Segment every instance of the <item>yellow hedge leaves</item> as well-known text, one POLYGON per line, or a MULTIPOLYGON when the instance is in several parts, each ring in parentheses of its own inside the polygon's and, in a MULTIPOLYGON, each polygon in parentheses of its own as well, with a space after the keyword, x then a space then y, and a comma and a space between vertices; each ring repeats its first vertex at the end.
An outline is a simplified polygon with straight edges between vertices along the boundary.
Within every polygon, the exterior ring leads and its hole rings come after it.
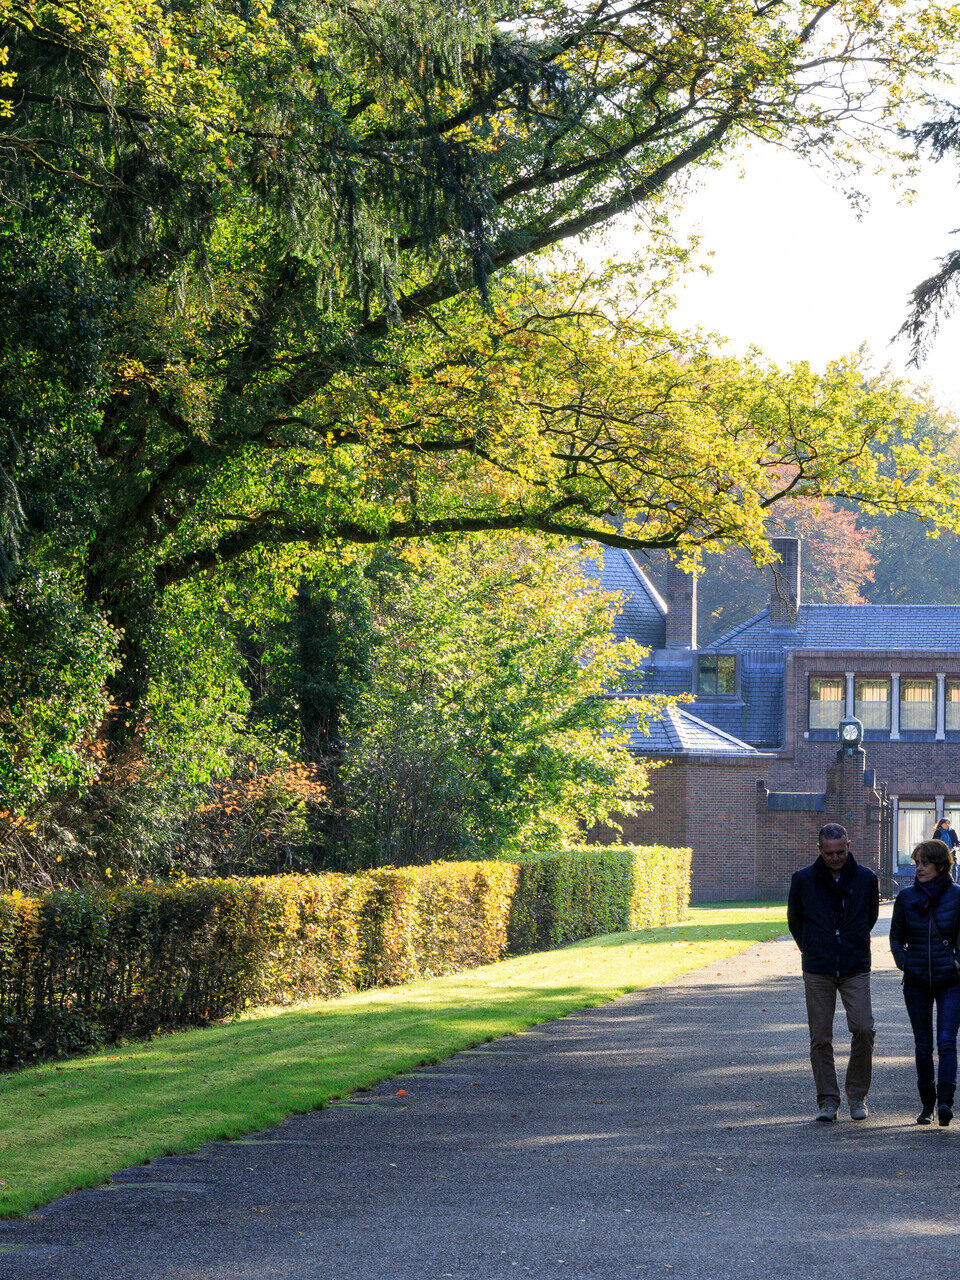
POLYGON ((250 1003, 280 1003, 434 976, 495 961, 510 951, 529 951, 605 932, 669 922, 683 916, 689 891, 689 851, 592 847, 527 858, 520 862, 444 862, 416 868, 384 868, 355 875, 322 874, 141 884, 104 891, 56 891, 35 899, 18 894, 0 896, 0 1064, 9 1067, 172 1026, 198 1024, 233 1015, 250 1003))

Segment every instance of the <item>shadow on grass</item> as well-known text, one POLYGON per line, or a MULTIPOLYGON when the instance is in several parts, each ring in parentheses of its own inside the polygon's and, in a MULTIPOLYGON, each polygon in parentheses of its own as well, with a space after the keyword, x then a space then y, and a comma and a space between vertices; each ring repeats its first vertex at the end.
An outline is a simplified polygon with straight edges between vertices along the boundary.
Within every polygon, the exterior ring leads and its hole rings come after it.
MULTIPOLYGON (((161 1154, 192 1151, 207 1140, 235 1137, 271 1126, 470 1047, 607 1002, 627 992, 654 985, 783 932, 782 912, 742 909, 708 912, 698 909, 688 922, 653 930, 604 936, 546 953, 517 957, 475 970, 288 1008, 258 1010, 233 1023, 176 1032, 60 1063, 31 1068, 0 1082, 0 1128, 4 1129, 6 1189, 0 1183, 0 1216, 22 1213, 74 1188, 95 1185, 117 1170, 161 1154)), ((657 1004, 631 1012, 631 1018, 657 1017, 657 1004)))

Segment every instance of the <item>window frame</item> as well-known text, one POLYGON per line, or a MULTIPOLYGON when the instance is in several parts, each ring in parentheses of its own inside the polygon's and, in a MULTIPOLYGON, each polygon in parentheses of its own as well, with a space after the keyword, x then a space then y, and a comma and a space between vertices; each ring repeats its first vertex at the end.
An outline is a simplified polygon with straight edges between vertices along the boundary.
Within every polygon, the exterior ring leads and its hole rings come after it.
POLYGON ((896 830, 894 834, 895 862, 899 871, 911 867, 910 856, 918 835, 920 839, 929 839, 936 821, 936 802, 933 797, 914 799, 900 799, 898 803, 896 830), (910 826, 908 815, 916 815, 925 814, 924 820, 916 824, 916 829, 901 841, 901 832, 910 826))
POLYGON ((937 708, 937 696, 936 681, 933 677, 909 675, 911 676, 901 676, 899 706, 899 731, 935 732, 936 728, 937 708), (909 716, 905 717, 905 709, 919 706, 929 707, 929 723, 921 725, 908 723, 909 716), (904 697, 905 691, 911 686, 924 686, 930 690, 930 699, 917 699, 909 701, 904 697))
POLYGON ((944 695, 944 727, 946 731, 953 730, 960 730, 960 677, 949 677, 945 680, 944 695), (959 695, 951 702, 950 694, 951 688, 955 689, 959 695), (951 707, 955 708, 955 714, 951 717, 951 707))
POLYGON ((865 731, 890 732, 892 723, 892 681, 890 675, 855 675, 854 680, 854 716, 861 721, 865 731), (882 685, 886 687, 886 700, 867 700, 858 696, 860 689, 864 685, 882 685), (886 724, 878 724, 872 721, 872 717, 864 714, 862 710, 863 704, 880 706, 886 704, 886 724))
POLYGON ((740 665, 737 654, 730 654, 708 652, 698 653, 695 669, 695 690, 697 696, 717 700, 730 700, 735 699, 739 696, 740 686, 740 665), (720 662, 732 662, 732 683, 733 687, 731 692, 723 692, 719 691, 720 677, 720 662), (704 687, 701 665, 705 660, 713 660, 716 664, 715 679, 716 687, 712 690, 704 687))
POLYGON ((845 676, 833 674, 818 675, 811 674, 808 677, 807 708, 807 724, 809 730, 818 731, 836 731, 840 721, 844 716, 846 708, 846 697, 845 676), (839 707, 839 713, 835 722, 828 724, 820 724, 814 723, 813 714, 813 705, 822 702, 839 707), (813 699, 813 690, 814 682, 837 684, 840 689, 840 699, 813 699))

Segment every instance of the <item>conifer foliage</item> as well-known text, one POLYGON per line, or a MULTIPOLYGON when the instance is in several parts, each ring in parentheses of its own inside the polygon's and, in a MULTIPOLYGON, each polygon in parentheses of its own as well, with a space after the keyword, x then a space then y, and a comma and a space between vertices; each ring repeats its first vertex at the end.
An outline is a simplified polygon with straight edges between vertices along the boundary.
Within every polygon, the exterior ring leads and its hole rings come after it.
MULTIPOLYGON (((667 0, 511 3, 421 0, 0 0, 0 200, 0 300, 16 319, 0 336, 0 584, 6 592, 4 644, 17 656, 34 601, 60 600, 78 653, 78 693, 91 715, 96 664, 104 714, 88 733, 112 757, 150 750, 154 778, 201 777, 228 764, 220 731, 238 728, 247 662, 236 633, 343 558, 343 548, 511 531, 687 551, 720 541, 762 552, 765 512, 783 496, 853 496, 880 511, 907 508, 950 526, 960 511, 930 449, 910 441, 911 403, 896 386, 865 382, 852 363, 822 374, 720 358, 707 344, 674 333, 642 304, 665 264, 655 236, 650 259, 594 277, 557 273, 539 255, 638 210, 661 224, 682 183, 750 137, 855 162, 864 139, 890 135, 956 37, 953 7, 850 0, 825 5, 667 0), (871 446, 894 427, 901 443, 880 464, 871 446)), ((27 732, 16 710, 1 711, 8 773, 17 776, 27 732)), ((81 796, 84 773, 41 752, 37 788, 58 776, 81 796)), ((30 696, 49 707, 53 676, 43 667, 30 696)))

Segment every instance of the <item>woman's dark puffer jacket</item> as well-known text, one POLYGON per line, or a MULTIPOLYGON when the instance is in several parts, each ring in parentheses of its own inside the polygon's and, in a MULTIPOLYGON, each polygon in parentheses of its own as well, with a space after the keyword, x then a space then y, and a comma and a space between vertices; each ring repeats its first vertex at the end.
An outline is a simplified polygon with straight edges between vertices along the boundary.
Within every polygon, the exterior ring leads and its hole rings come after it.
POLYGON ((960 927, 960 886, 951 883, 928 912, 920 909, 924 897, 914 884, 902 889, 895 900, 890 931, 890 944, 896 965, 914 982, 936 990, 960 981, 947 939, 956 949, 960 927))

